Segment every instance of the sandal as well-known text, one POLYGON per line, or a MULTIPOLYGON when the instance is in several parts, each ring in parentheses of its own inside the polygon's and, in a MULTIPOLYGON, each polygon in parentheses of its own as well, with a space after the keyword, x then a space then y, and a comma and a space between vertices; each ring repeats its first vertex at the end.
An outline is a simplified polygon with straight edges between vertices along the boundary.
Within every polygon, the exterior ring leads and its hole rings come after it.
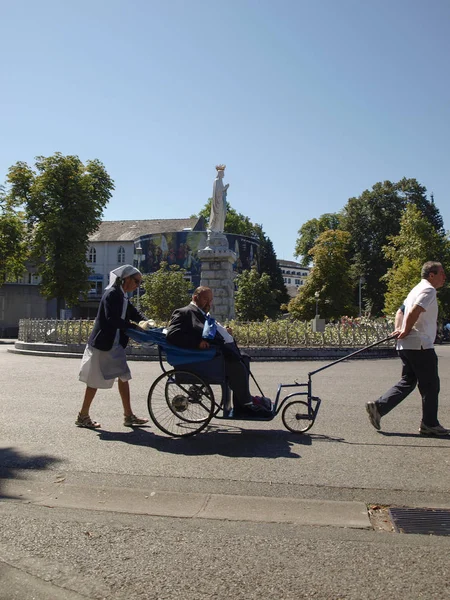
POLYGON ((92 429, 100 428, 101 424, 97 422, 92 420, 89 415, 84 415, 84 416, 79 413, 76 421, 75 422, 76 426, 81 427, 92 429))
POLYGON ((124 422, 124 426, 132 427, 137 426, 145 425, 149 420, 146 418, 139 418, 132 414, 133 415, 125 416, 124 422))

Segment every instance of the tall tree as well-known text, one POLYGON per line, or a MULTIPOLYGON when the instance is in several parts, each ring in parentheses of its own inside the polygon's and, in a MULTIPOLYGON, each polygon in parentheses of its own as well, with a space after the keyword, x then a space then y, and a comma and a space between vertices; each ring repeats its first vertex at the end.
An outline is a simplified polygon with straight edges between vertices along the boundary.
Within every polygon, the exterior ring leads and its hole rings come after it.
POLYGON ((49 157, 37 156, 34 170, 23 162, 18 162, 9 169, 7 180, 10 186, 9 197, 14 202, 19 202, 24 205, 31 236, 32 253, 42 279, 41 290, 45 298, 58 298, 58 310, 63 307, 65 301, 69 307, 78 304, 80 293, 89 290, 88 277, 92 270, 86 263, 86 256, 89 245, 89 236, 99 227, 103 210, 111 196, 114 184, 102 163, 97 160, 89 160, 84 165, 77 156, 63 156, 60 152, 49 157))
POLYGON ((384 304, 384 296, 386 292, 386 281, 382 278, 392 265, 392 260, 385 255, 383 248, 391 237, 399 233, 402 214, 408 205, 413 204, 438 232, 442 232, 442 219, 436 206, 426 198, 426 188, 419 185, 415 179, 404 179, 397 183, 386 181, 382 183, 376 183, 371 190, 366 190, 358 197, 349 199, 344 209, 344 217, 343 228, 350 233, 351 237, 349 256, 353 266, 353 276, 356 281, 361 276, 365 276, 364 295, 371 307, 372 314, 381 314, 384 304))
POLYGON ((17 210, 15 206, 7 196, 4 187, 0 185, 0 287, 7 280, 14 279, 22 275, 25 269, 25 264, 28 254, 28 248, 25 222, 23 213, 17 210))
MULTIPOLYGON (((387 291, 385 297, 385 310, 387 314, 394 314, 398 308, 403 302, 409 292, 420 279, 421 267, 423 263, 429 260, 435 260, 443 263, 444 267, 450 264, 450 243, 448 238, 441 230, 437 231, 435 227, 425 218, 416 204, 410 204, 406 208, 400 222, 400 229, 399 234, 390 238, 388 243, 383 249, 385 256, 392 262, 392 266, 387 272, 384 278, 387 284, 387 291)), ((447 296, 445 292, 439 295, 441 302, 446 303, 447 296)))
POLYGON ((317 218, 313 218, 302 225, 298 232, 299 237, 297 238, 294 255, 299 258, 301 262, 304 266, 308 266, 311 261, 311 256, 309 252, 314 246, 320 234, 327 230, 331 230, 342 229, 343 215, 339 213, 326 213, 317 218))
POLYGON ((338 230, 328 230, 319 235, 315 245, 310 251, 314 265, 304 285, 297 296, 291 300, 288 306, 289 313, 295 318, 302 319, 310 319, 315 315, 316 299, 315 293, 318 293, 319 313, 323 318, 334 319, 342 316, 355 314, 356 308, 353 303, 353 284, 350 274, 350 268, 347 256, 350 239, 350 233, 338 230))
POLYGON ((235 305, 237 318, 244 321, 261 321, 271 312, 274 301, 274 295, 271 289, 270 277, 265 273, 259 274, 254 266, 251 270, 244 270, 242 274, 238 275, 236 278, 237 289, 235 299, 235 305))

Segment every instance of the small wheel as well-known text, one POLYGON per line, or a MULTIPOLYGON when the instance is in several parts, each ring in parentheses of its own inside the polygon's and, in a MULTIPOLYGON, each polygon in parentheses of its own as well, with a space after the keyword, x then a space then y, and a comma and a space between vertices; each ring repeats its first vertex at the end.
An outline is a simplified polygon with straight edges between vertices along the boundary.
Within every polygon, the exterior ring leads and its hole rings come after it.
POLYGON ((214 396, 210 386, 199 377, 191 372, 172 370, 164 373, 153 382, 148 395, 148 407, 150 416, 154 424, 163 432, 173 437, 185 437, 193 435, 205 428, 213 416, 215 407, 214 396))
POLYGON ((315 414, 310 409, 307 402, 301 401, 294 401, 287 404, 282 411, 282 420, 285 428, 294 433, 305 433, 313 426, 315 419, 315 414))

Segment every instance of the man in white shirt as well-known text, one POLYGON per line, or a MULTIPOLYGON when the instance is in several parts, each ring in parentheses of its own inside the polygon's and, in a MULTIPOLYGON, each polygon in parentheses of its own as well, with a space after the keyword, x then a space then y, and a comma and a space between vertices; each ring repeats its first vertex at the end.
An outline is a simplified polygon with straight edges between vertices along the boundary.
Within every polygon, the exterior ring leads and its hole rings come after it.
POLYGON ((436 290, 444 285, 446 276, 441 263, 431 261, 423 264, 420 283, 411 290, 404 303, 405 310, 403 320, 399 310, 396 317, 397 350, 403 364, 401 380, 376 401, 367 403, 366 407, 371 424, 380 431, 380 423, 381 419, 407 397, 415 388, 417 384, 422 397, 422 420, 419 431, 421 435, 448 436, 450 432, 438 423, 438 398, 440 386, 438 371, 438 361, 434 348, 437 325, 438 308, 436 296, 436 290))

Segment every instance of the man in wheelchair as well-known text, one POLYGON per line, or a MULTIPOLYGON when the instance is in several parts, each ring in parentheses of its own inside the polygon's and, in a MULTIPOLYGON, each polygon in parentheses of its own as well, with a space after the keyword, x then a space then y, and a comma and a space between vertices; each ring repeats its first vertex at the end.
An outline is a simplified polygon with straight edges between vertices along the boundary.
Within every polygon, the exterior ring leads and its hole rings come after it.
POLYGON ((231 328, 226 328, 215 322, 209 313, 213 298, 212 290, 208 287, 200 286, 194 292, 190 304, 173 312, 167 331, 166 338, 169 343, 183 348, 198 349, 207 349, 213 346, 217 346, 223 355, 225 364, 225 374, 233 394, 234 416, 250 417, 254 416, 261 417, 272 417, 272 408, 271 403, 268 399, 257 396, 251 396, 249 388, 249 357, 241 353, 231 334, 231 328))

